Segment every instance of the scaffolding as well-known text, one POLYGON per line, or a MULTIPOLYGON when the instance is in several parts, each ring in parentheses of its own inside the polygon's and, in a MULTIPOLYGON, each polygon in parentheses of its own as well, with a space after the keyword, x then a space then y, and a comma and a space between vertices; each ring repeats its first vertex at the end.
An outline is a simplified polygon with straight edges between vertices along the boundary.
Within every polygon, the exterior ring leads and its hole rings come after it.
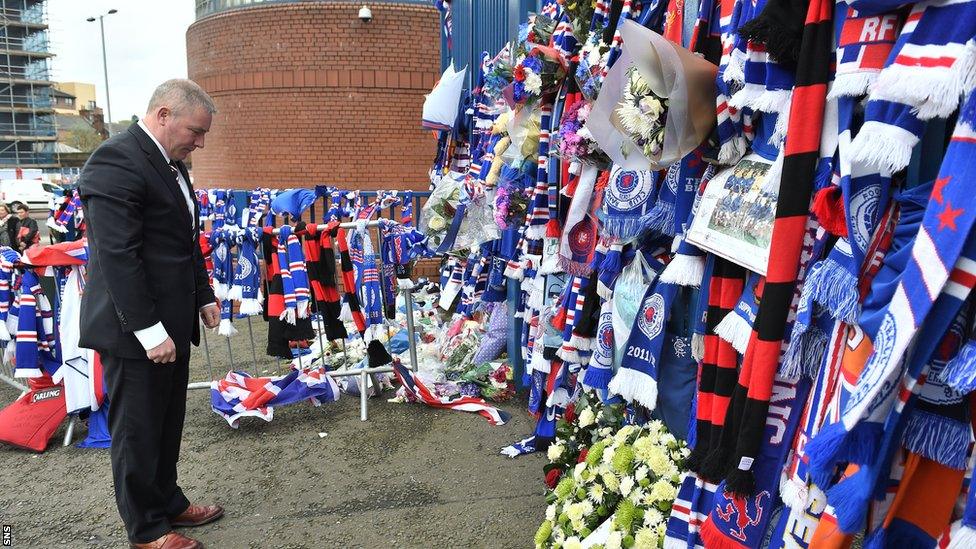
POLYGON ((57 136, 51 92, 51 82, 49 59, 54 55, 49 52, 46 0, 0 0, 0 167, 33 168, 51 168, 59 166, 54 146, 57 136))

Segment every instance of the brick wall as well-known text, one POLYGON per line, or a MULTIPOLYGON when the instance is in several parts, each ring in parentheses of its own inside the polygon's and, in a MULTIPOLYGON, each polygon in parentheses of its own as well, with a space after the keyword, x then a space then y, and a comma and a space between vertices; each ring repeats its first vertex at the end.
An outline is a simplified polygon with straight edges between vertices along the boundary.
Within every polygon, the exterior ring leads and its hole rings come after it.
POLYGON ((297 2, 221 12, 196 22, 187 31, 188 74, 214 97, 218 110, 204 148, 192 154, 194 184, 201 187, 307 187, 317 184, 332 184, 349 189, 427 189, 427 170, 433 161, 436 143, 430 133, 419 129, 423 97, 433 86, 439 66, 439 13, 432 7, 386 3, 372 4, 373 20, 364 24, 357 17, 360 4, 333 2, 297 2))

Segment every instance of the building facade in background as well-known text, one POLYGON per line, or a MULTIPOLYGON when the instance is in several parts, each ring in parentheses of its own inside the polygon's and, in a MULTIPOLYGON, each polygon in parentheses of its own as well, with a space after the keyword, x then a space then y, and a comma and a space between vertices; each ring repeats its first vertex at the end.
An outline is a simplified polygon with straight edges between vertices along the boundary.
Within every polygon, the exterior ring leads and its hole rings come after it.
POLYGON ((52 56, 48 47, 48 30, 45 0, 0 0, 0 93, 0 168, 49 168, 58 167, 55 144, 57 138, 52 100, 49 60, 52 56))
POLYGON ((56 82, 53 84, 55 100, 55 110, 60 114, 69 114, 80 115, 82 111, 92 111, 96 109, 96 90, 94 84, 81 82, 56 82), (68 109, 56 99, 59 94, 57 92, 72 96, 74 99, 72 108, 68 109))
POLYGON ((192 154, 194 184, 203 187, 308 187, 320 183, 348 189, 426 189, 437 141, 420 127, 422 105, 440 70, 440 22, 438 11, 426 0, 367 1, 373 17, 367 23, 358 17, 362 2, 306 1, 198 0, 196 21, 187 31, 188 74, 213 96, 219 111, 203 148, 192 154))

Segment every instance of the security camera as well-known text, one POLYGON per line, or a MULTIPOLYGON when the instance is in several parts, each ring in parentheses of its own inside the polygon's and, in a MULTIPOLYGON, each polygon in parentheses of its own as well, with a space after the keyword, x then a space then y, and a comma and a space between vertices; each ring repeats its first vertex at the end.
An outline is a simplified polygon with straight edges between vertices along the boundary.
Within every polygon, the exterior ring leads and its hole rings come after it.
POLYGON ((372 13, 369 7, 363 5, 360 9, 357 17, 365 23, 369 23, 372 19, 372 13))

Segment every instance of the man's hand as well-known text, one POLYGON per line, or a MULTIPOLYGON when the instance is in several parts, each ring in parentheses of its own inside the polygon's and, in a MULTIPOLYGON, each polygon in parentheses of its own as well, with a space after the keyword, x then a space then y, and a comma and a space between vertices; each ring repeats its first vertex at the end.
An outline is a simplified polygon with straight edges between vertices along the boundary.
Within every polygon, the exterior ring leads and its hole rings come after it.
POLYGON ((155 363, 167 363, 174 362, 176 358, 176 349, 173 340, 168 336, 165 341, 157 346, 147 351, 147 357, 155 363))
POLYGON ((205 327, 211 329, 218 327, 220 320, 220 314, 221 306, 219 300, 217 302, 206 305, 199 311, 205 327))

